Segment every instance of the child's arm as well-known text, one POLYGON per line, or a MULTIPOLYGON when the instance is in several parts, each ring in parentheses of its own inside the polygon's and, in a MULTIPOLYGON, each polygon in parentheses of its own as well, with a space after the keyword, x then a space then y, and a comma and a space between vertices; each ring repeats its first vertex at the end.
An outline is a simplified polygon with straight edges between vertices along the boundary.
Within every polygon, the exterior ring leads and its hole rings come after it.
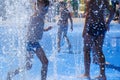
POLYGON ((110 13, 107 20, 106 21, 106 27, 108 31, 109 29, 109 25, 112 20, 114 16, 114 11, 112 7, 110 6, 108 1, 106 1, 105 3, 106 5, 107 10, 108 9, 110 13))
POLYGON ((44 31, 47 31, 52 29, 52 26, 50 26, 46 28, 45 27, 44 31))
POLYGON ((71 29, 73 32, 73 21, 70 13, 69 12, 69 17, 71 24, 71 29))
POLYGON ((90 5, 90 1, 86 0, 85 4, 86 6, 86 8, 85 15, 86 13, 85 17, 85 21, 84 28, 82 34, 82 36, 83 38, 86 33, 87 27, 86 28, 87 24, 88 17, 90 5))
POLYGON ((32 6, 33 11, 33 15, 31 16, 36 16, 37 14, 37 5, 36 7, 37 3, 36 2, 38 1, 34 0, 30 0, 30 2, 32 6))

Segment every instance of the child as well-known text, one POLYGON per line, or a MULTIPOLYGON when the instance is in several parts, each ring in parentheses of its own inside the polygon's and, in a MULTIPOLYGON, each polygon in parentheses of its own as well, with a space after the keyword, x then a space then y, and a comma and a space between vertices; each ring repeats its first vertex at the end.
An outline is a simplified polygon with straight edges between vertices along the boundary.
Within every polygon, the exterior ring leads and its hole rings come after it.
POLYGON ((65 2, 61 1, 60 4, 60 17, 58 22, 59 28, 58 26, 57 40, 57 46, 58 50, 57 48, 58 52, 60 52, 60 46, 61 38, 62 34, 64 39, 65 38, 68 44, 69 51, 71 47, 71 46, 70 42, 67 36, 68 26, 68 19, 70 19, 71 25, 71 30, 73 30, 73 23, 70 13, 66 7, 67 6, 65 2))
POLYGON ((92 50, 92 48, 94 53, 95 51, 95 55, 96 55, 98 59, 98 63, 100 68, 100 72, 99 76, 96 77, 95 80, 107 80, 105 72, 105 57, 102 50, 103 45, 105 36, 107 30, 109 30, 109 25, 113 17, 113 9, 109 7, 109 2, 106 0, 90 0, 86 2, 86 16, 84 28, 83 32, 84 44, 84 48, 83 46, 84 52, 84 62, 85 72, 83 76, 81 76, 89 79, 90 79, 90 64, 91 60, 90 53, 92 50), (107 8, 110 12, 110 15, 107 20, 108 21, 105 21, 104 16, 104 12, 107 8))
MULTIPOLYGON (((49 1, 47 0, 38 0, 33 2, 34 4, 34 13, 31 17, 30 21, 30 25, 28 26, 27 41, 27 49, 28 53, 26 55, 26 62, 25 71, 27 68, 27 70, 31 69, 32 65, 30 62, 31 62, 31 59, 33 56, 32 52, 36 53, 37 57, 38 57, 42 64, 41 75, 41 80, 46 80, 47 74, 48 64, 48 60, 46 56, 44 51, 39 43, 40 40, 42 39, 43 31, 47 31, 51 29, 52 28, 51 26, 45 29, 44 28, 44 24, 45 14, 47 13, 49 5, 49 1)), ((13 76, 21 72, 19 67, 18 69, 17 69, 14 71, 10 73, 8 73, 8 79, 6 80, 11 80, 11 76, 13 76)), ((24 67, 23 68, 24 70, 24 67)))

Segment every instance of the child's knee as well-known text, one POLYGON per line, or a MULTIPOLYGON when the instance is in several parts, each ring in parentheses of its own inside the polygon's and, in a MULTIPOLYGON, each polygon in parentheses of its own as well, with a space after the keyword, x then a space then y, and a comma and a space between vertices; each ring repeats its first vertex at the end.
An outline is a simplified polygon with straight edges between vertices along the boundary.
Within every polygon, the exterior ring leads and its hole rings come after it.
POLYGON ((32 63, 31 62, 27 62, 26 65, 26 69, 29 70, 32 68, 32 63))
POLYGON ((48 59, 46 59, 45 63, 47 66, 49 62, 48 59))

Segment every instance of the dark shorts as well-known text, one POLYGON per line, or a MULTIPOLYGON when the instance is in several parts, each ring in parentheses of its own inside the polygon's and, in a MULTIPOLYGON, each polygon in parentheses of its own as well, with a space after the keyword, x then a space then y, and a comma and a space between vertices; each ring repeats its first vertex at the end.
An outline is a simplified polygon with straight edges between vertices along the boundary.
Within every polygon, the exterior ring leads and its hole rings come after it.
POLYGON ((68 25, 60 25, 58 29, 58 36, 62 36, 60 35, 66 36, 67 34, 68 29, 68 25))
POLYGON ((35 50, 41 47, 39 43, 40 42, 27 42, 26 49, 27 47, 27 51, 37 51, 35 50))
POLYGON ((103 23, 104 24, 98 23, 99 24, 91 23, 90 23, 87 29, 88 34, 93 35, 91 36, 97 37, 101 35, 105 35, 106 31, 105 24, 103 23))

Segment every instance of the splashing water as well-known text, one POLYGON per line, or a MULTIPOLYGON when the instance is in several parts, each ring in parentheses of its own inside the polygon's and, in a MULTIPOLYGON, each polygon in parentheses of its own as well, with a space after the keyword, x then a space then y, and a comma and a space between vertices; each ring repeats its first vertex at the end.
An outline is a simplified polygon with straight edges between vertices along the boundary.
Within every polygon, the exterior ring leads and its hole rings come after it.
MULTIPOLYGON (((4 20, 1 19, 0 22, 0 32, 1 30, 0 37, 0 70, 0 80, 6 80, 8 72, 12 74, 10 76, 14 78, 14 80, 31 80, 28 77, 29 75, 26 70, 24 72, 24 67, 26 62, 25 61, 26 50, 25 47, 26 37, 27 25, 29 22, 29 17, 30 17, 32 13, 30 0, 5 0, 2 2, 6 4, 5 5, 4 10, 5 8, 5 13, 6 19, 4 20), (14 77, 15 74, 19 74, 20 74, 15 76, 17 77, 14 77), (20 73, 18 72, 22 72, 23 73, 20 73), (16 73, 13 73, 14 72, 16 73)), ((59 13, 56 13, 56 4, 53 4, 53 6, 51 6, 47 17, 49 22, 50 19, 50 22, 55 20, 51 20, 59 13)), ((50 35, 52 43, 50 46, 52 46, 52 53, 54 54, 53 58, 55 59, 59 59, 55 56, 57 55, 54 45, 56 45, 55 41, 53 40, 56 40, 53 32, 52 31, 50 35)), ((56 60, 52 62, 52 63, 54 67, 53 71, 53 75, 55 80, 58 80, 57 64, 58 60, 56 60)), ((77 66, 76 67, 78 66, 77 61, 76 62, 77 66)), ((74 56, 74 58, 76 57, 78 56, 74 56)), ((57 26, 55 25, 54 25, 55 27, 57 26)), ((53 25, 52 22, 51 24, 53 25)), ((51 79, 53 79, 52 77, 51 79)))
MULTIPOLYGON (((14 74, 10 76, 13 76, 13 80, 39 80, 40 78, 40 68, 41 64, 37 57, 35 56, 34 55, 33 66, 31 71, 27 71, 23 66, 25 66, 25 59, 26 51, 25 47, 26 37, 27 25, 29 22, 29 17, 30 17, 32 13, 30 0, 3 0, 5 4, 5 6, 6 14, 5 12, 6 20, 2 21, 2 18, 0 21, 0 80, 6 80, 7 76, 7 73, 10 72, 15 71, 15 69, 18 69, 19 71, 16 70, 16 75, 18 72, 22 72, 20 73, 14 77, 14 74), (28 77, 33 76, 30 78, 28 77)), ((73 52, 74 54, 61 53, 57 53, 56 48, 56 29, 57 27, 56 22, 52 22, 56 14, 55 7, 52 6, 52 7, 48 13, 47 19, 50 20, 51 23, 45 25, 50 25, 54 26, 54 29, 52 31, 48 32, 45 33, 41 42, 41 46, 42 45, 46 47, 43 47, 49 60, 48 76, 48 80, 83 80, 81 79, 76 79, 76 75, 78 75, 81 73, 83 73, 83 54, 82 49, 83 45, 81 33, 80 31, 84 28, 80 27, 83 26, 83 22, 81 25, 77 24, 74 24, 75 28, 74 33, 68 35, 70 38, 71 43, 73 47, 73 52)), ((117 39, 111 39, 111 43, 112 47, 117 47, 117 39)), ((117 72, 114 71, 117 78, 116 80, 119 80, 119 72, 115 71, 117 72)), ((82 19, 80 18, 81 19, 76 22, 82 22, 82 19)), ((96 70, 94 74, 98 73, 98 70, 96 70)), ((112 71, 106 71, 109 73, 114 72, 112 71)), ((111 78, 112 78, 111 75, 107 75, 111 78)), ((107 49, 106 52, 107 53, 111 53, 107 51, 108 51, 107 49)), ((94 72, 94 68, 92 71, 94 72)), ((118 51, 119 53, 120 51, 120 50, 118 51)), ((112 57, 113 59, 113 54, 112 57)), ((116 78, 115 76, 114 79, 116 78)))
MULTIPOLYGON (((26 71, 24 71, 24 67, 26 62, 25 61, 26 50, 25 48, 26 36, 27 26, 29 22, 29 17, 31 16, 32 12, 31 7, 32 9, 31 3, 30 5, 30 0, 3 0, 5 1, 1 2, 5 4, 4 11, 5 9, 6 13, 4 13, 6 17, 6 20, 3 21, 1 18, 0 23, 1 21, 0 26, 0 31, 1 29, 0 38, 1 38, 0 41, 0 77, 1 75, 0 80, 6 80, 7 74, 7 73, 11 73, 10 77, 15 77, 13 76, 19 73, 21 74, 20 75, 16 77, 19 77, 19 80, 26 80, 27 78, 26 71), (23 73, 20 73, 21 71, 23 73), (4 74, 5 76, 2 75, 4 74)), ((53 16, 56 14, 51 14, 53 18, 53 16)), ((0 16, 3 17, 3 16, 4 15, 0 16)), ((17 80, 17 78, 15 79, 17 80)), ((54 8, 53 9, 54 11, 54 8)))
MULTIPOLYGON (((0 72, 0 80, 6 80, 7 74, 5 73, 8 73, 10 71, 15 71, 13 70, 19 67, 17 66, 23 66, 25 59, 25 55, 26 51, 25 48, 26 32, 27 28, 26 27, 28 23, 29 19, 29 17, 31 13, 32 12, 30 8, 31 6, 29 0, 4 0, 3 3, 5 3, 5 7, 4 8, 6 12, 7 13, 4 13, 6 17, 6 20, 2 21, 1 19, 0 28, 1 31, 0 36, 0 50, 1 48, 0 57, 0 68, 1 66, 0 70, 1 74, 0 72)), ((24 80, 23 77, 25 73, 24 71, 22 75, 21 73, 19 77, 21 79, 19 80, 24 80)))
MULTIPOLYGON (((8 78, 7 74, 11 73, 10 77, 13 77, 13 80, 33 80, 33 79, 38 80, 37 78, 41 78, 40 77, 39 75, 36 79, 35 77, 34 77, 30 79, 29 76, 33 74, 29 74, 24 68, 26 62, 25 61, 26 50, 25 47, 26 37, 27 25, 29 22, 29 17, 30 17, 32 13, 30 0, 5 0, 3 1, 5 4, 5 8, 4 6, 5 12, 6 20, 3 21, 1 18, 0 23, 0 32, 1 30, 0 37, 0 72, 0 80, 6 80, 7 76, 8 78), (19 72, 19 75, 15 75, 18 74, 19 72)), ((49 47, 51 46, 52 51, 50 55, 52 56, 52 61, 51 61, 53 66, 53 70, 52 75, 53 73, 54 78, 52 78, 50 77, 51 80, 58 80, 59 78, 58 73, 59 75, 58 67, 57 65, 61 63, 58 59, 60 56, 56 56, 58 55, 56 51, 56 47, 53 46, 56 45, 56 36, 53 36, 58 33, 51 32, 50 35, 49 33, 52 43, 49 47)), ((48 22, 50 19, 50 22, 53 21, 54 17, 59 13, 56 13, 56 4, 53 4, 53 6, 51 6, 47 16, 48 22)), ((79 53, 78 50, 79 50, 77 46, 77 51, 78 52, 74 51, 77 55, 74 55, 74 59, 76 58, 75 62, 74 60, 76 67, 75 65, 76 70, 75 74, 78 74, 79 67, 80 67, 78 63, 79 63, 78 58, 79 53)), ((52 25, 56 27, 57 26, 56 23, 51 23, 52 25)), ((75 44, 81 44, 79 43, 80 39, 79 41, 75 42, 75 44)), ((66 78, 67 76, 60 77, 62 77, 61 80, 66 78)), ((64 63, 65 59, 60 58, 64 63)), ((69 72, 66 72, 69 76, 70 72, 71 71, 67 71, 69 72)), ((72 79, 73 77, 71 76, 70 78, 72 79)), ((50 52, 50 51, 51 50, 47 51, 50 52)), ((64 56, 67 57, 67 55, 64 56)), ((39 71, 38 74, 40 74, 39 71)), ((50 72, 47 73, 50 74, 50 72)), ((52 30, 55 31, 57 30, 52 30)))

